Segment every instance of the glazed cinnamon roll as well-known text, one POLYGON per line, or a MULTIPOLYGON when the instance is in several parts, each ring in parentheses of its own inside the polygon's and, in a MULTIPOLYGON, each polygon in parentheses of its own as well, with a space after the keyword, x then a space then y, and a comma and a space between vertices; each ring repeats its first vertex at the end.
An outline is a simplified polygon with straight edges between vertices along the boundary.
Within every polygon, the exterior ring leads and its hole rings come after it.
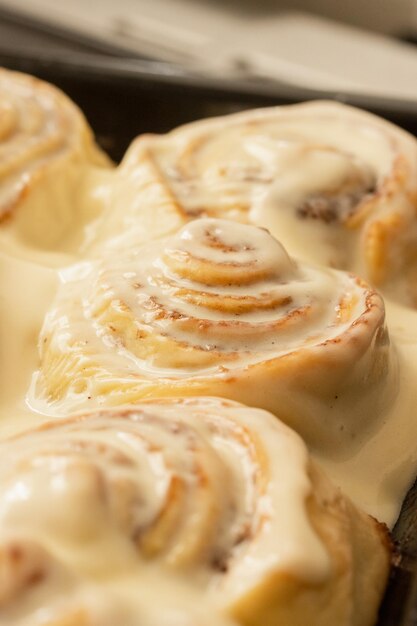
POLYGON ((80 218, 78 206, 88 168, 110 164, 108 160, 95 145, 91 131, 81 111, 58 89, 33 77, 0 69, 0 227, 4 228, 13 224, 19 237, 35 245, 47 247, 60 241, 73 221, 80 218))
MULTIPOLYGON (((152 598, 155 616, 176 599, 176 584, 220 613, 245 626, 293 626, 307 623, 316 626, 340 623, 358 626, 372 625, 389 570, 388 540, 383 529, 372 519, 356 510, 310 461, 303 440, 268 413, 216 398, 160 399, 132 407, 103 410, 53 422, 0 443, 0 570, 0 624, 3 617, 41 615, 44 605, 70 608, 73 595, 93 584, 101 589, 97 608, 102 616, 119 582, 126 595, 134 588, 136 619, 141 616, 139 606, 152 598), (45 584, 50 595, 40 592, 45 584)), ((84 601, 71 609, 82 621, 69 617, 64 624, 111 624, 107 621, 89 621, 84 601)), ((195 621, 155 620, 148 624, 207 624, 201 617, 195 621)), ((132 597, 122 605, 128 610, 132 597)), ((61 622, 33 622, 48 625, 61 622)))
MULTIPOLYGON (((181 211, 184 220, 200 216, 219 217, 254 223, 266 227, 285 244, 291 254, 302 259, 342 269, 352 270, 376 286, 392 292, 405 302, 417 304, 416 274, 417 270, 417 142, 413 137, 390 123, 362 111, 333 102, 316 102, 241 113, 218 119, 205 120, 182 127, 162 137, 144 138, 133 144, 120 170, 129 171, 143 163, 144 152, 165 184, 164 192, 173 198, 171 216, 181 211)), ((165 227, 165 222, 156 221, 155 228, 165 227)))
POLYGON ((66 412, 88 406, 113 405, 148 397, 174 395, 219 395, 273 411, 315 447, 328 450, 358 441, 388 408, 396 392, 396 367, 384 321, 384 305, 378 293, 351 274, 296 263, 267 231, 257 227, 215 219, 200 219, 189 223, 175 235, 97 263, 83 263, 63 274, 64 285, 45 322, 40 341, 41 366, 33 387, 31 403, 47 402, 42 411, 66 412))

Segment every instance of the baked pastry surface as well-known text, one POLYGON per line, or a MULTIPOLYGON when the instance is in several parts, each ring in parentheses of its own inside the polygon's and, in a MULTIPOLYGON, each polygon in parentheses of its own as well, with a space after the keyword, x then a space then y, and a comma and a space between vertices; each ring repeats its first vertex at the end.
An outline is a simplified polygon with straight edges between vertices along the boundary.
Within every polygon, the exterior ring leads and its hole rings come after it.
MULTIPOLYGON (((88 619, 94 586, 101 585, 100 615, 104 615, 113 595, 117 599, 121 583, 128 598, 130 589, 140 589, 135 610, 139 616, 148 594, 155 599, 155 582, 172 581, 172 594, 179 586, 178 604, 182 596, 181 586, 220 613, 248 626, 298 625, 327 626, 334 623, 369 626, 374 621, 389 569, 389 544, 384 528, 371 518, 359 512, 323 475, 310 459, 302 439, 271 415, 230 401, 213 398, 155 400, 135 406, 104 410, 55 421, 0 443, 0 625, 17 618, 30 625, 46 604, 46 611, 69 610, 62 623, 74 625, 76 613, 87 616, 82 624, 108 624, 88 619)), ((169 608, 171 597, 168 592, 164 600, 169 608)), ((133 599, 122 603, 126 612, 133 599)), ((163 619, 149 624, 166 624, 163 619)))
POLYGON ((111 221, 111 230, 126 231, 126 226, 136 224, 135 237, 139 237, 145 220, 144 204, 141 200, 141 188, 153 189, 152 204, 164 218, 153 223, 153 236, 167 233, 170 226, 198 217, 217 217, 253 223, 269 228, 294 256, 310 261, 355 272, 371 283, 404 302, 417 306, 416 276, 417 266, 417 142, 410 134, 380 118, 360 110, 333 102, 313 102, 252 111, 196 122, 179 128, 164 136, 144 136, 133 143, 120 168, 120 176, 136 189, 136 200, 130 203, 125 212, 118 202, 111 221), (148 170, 139 188, 135 182, 148 170))
POLYGON ((34 402, 46 402, 47 410, 65 412, 90 406, 120 404, 154 396, 207 394, 227 397, 270 410, 295 429, 313 446, 331 453, 332 447, 351 443, 383 416, 396 393, 396 363, 385 326, 383 301, 375 291, 353 275, 291 261, 281 244, 263 229, 226 220, 202 219, 189 223, 176 234, 93 264, 84 263, 66 271, 62 288, 45 324, 40 340, 41 367, 34 386, 34 402))

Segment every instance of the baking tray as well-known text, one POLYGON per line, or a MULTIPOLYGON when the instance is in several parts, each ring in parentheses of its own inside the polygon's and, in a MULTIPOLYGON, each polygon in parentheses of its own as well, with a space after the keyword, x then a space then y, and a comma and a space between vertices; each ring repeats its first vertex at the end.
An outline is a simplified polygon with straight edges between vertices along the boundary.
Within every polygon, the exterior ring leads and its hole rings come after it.
MULTIPOLYGON (((1 17, 0 13, 0 65, 33 74, 59 86, 81 107, 95 131, 100 144, 117 161, 121 158, 132 139, 142 132, 164 132, 180 124, 204 117, 228 113, 249 108, 278 104, 285 104, 320 98, 336 99, 375 112, 417 135, 417 104, 394 99, 367 98, 354 94, 323 92, 295 88, 284 84, 274 84, 237 80, 232 82, 206 78, 191 74, 174 65, 146 60, 93 54, 90 50, 82 52, 64 49, 55 49, 53 54, 40 45, 32 55, 22 48, 11 51, 1 36, 1 17)), ((417 482, 408 494, 393 533, 398 552, 380 612, 378 626, 417 626, 417 482)))

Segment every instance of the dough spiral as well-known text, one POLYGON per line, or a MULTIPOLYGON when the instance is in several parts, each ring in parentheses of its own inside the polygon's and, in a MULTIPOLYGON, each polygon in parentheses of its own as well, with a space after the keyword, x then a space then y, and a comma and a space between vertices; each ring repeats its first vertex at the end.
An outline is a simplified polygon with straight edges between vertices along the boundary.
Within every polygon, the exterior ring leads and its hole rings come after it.
MULTIPOLYGON (((11 610, 15 601, 21 607, 34 607, 40 598, 35 594, 27 606, 22 602, 28 587, 42 585, 50 569, 54 600, 60 598, 59 590, 101 581, 102 591, 124 579, 123 589, 127 590, 126 577, 142 591, 139 597, 146 598, 147 574, 162 582, 171 578, 222 613, 245 625, 300 625, 306 618, 314 626, 342 623, 359 626, 372 624, 389 568, 389 555, 385 533, 371 518, 358 512, 325 478, 309 460, 307 450, 300 438, 268 413, 216 398, 160 399, 132 407, 102 410, 51 423, 0 443, 5 454, 0 454, 0 525, 3 547, 9 536, 9 550, 0 552, 4 575, 0 580, 0 611, 11 610), (4 566, 11 547, 21 550, 20 575, 4 566)), ((170 605, 169 594, 163 600, 170 605)))
MULTIPOLYGON (((183 221, 197 217, 218 217, 253 223, 269 228, 284 244, 291 254, 304 260, 352 271, 405 302, 417 306, 416 272, 417 264, 417 142, 412 136, 384 120, 360 110, 332 102, 314 102, 241 113, 216 119, 204 120, 182 127, 164 136, 140 138, 129 150, 121 167, 121 176, 143 168, 144 159, 151 165, 163 187, 159 197, 171 196, 168 211, 165 203, 165 213, 178 221, 180 213, 183 221)), ((129 209, 143 220, 144 207, 139 198, 129 209)), ((154 228, 165 233, 168 221, 156 220, 154 228)))
POLYGON ((73 219, 79 219, 77 212, 80 190, 89 168, 106 165, 111 163, 95 145, 92 133, 82 113, 71 100, 56 88, 33 77, 0 69, 0 224, 3 229, 13 226, 19 237, 32 244, 48 248, 61 240, 73 219))
POLYGON ((353 275, 294 263, 281 245, 264 229, 225 220, 201 219, 189 223, 175 235, 97 264, 82 264, 67 272, 61 292, 45 323, 40 341, 41 365, 32 393, 34 402, 47 401, 50 411, 64 411, 99 404, 117 404, 136 401, 145 397, 173 395, 218 395, 270 410, 299 432, 311 445, 330 450, 335 443, 342 446, 356 438, 370 426, 370 415, 377 419, 388 407, 396 388, 396 367, 384 321, 384 305, 379 295, 353 275))

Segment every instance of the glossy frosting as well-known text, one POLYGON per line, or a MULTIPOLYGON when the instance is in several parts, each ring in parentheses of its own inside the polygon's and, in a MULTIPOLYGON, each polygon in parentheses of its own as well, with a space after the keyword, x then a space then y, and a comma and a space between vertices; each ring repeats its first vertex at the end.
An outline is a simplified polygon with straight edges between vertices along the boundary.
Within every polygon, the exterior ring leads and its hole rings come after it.
POLYGON ((41 367, 35 383, 31 402, 45 411, 44 400, 51 411, 64 413, 78 408, 135 401, 153 395, 219 395, 271 410, 305 437, 312 446, 330 455, 336 443, 340 449, 358 439, 383 417, 395 396, 397 381, 395 356, 391 352, 384 320, 384 305, 377 293, 353 276, 332 270, 298 264, 290 259, 281 244, 264 229, 217 219, 200 219, 187 224, 175 235, 98 263, 83 263, 62 273, 63 286, 47 318, 40 339, 41 367))
MULTIPOLYGON (((376 116, 333 102, 317 102, 248 112, 193 123, 160 137, 146 137, 133 144, 121 166, 121 174, 130 178, 147 164, 154 171, 148 182, 157 178, 159 182, 152 205, 158 204, 166 218, 155 223, 156 232, 165 233, 170 223, 202 216, 222 217, 266 226, 287 248, 290 254, 308 261, 353 271, 403 301, 417 307, 416 273, 417 269, 417 142, 412 136, 376 116)), ((130 204, 126 215, 115 210, 108 224, 122 232, 120 220, 141 223, 143 211, 139 191, 137 201, 130 204)))
MULTIPOLYGON (((166 580, 163 603, 175 606, 177 587, 187 586, 191 600, 199 596, 213 608, 236 617, 241 624, 262 626, 265 622, 299 624, 307 601, 315 611, 311 624, 326 626, 331 618, 343 617, 345 624, 367 623, 374 611, 388 571, 388 557, 381 534, 372 520, 358 512, 310 465, 307 450, 300 438, 269 413, 213 397, 183 400, 158 400, 136 406, 97 412, 51 423, 0 443, 0 615, 29 614, 41 610, 44 588, 49 589, 53 611, 66 592, 68 610, 87 610, 91 584, 103 583, 102 592, 109 588, 110 594, 99 607, 102 617, 115 589, 126 583, 125 597, 136 580, 141 590, 133 609, 140 617, 150 580, 161 591, 166 580), (361 559, 356 552, 367 532, 372 549, 367 571, 377 592, 362 590, 357 598, 351 580, 361 580, 361 559), (339 598, 323 604, 323 600, 332 589, 339 598), (363 613, 360 607, 365 596, 369 605, 363 613), (375 565, 382 569, 373 581, 375 565)), ((123 607, 127 615, 133 598, 123 607)), ((158 603, 152 609, 158 617, 158 603)))

